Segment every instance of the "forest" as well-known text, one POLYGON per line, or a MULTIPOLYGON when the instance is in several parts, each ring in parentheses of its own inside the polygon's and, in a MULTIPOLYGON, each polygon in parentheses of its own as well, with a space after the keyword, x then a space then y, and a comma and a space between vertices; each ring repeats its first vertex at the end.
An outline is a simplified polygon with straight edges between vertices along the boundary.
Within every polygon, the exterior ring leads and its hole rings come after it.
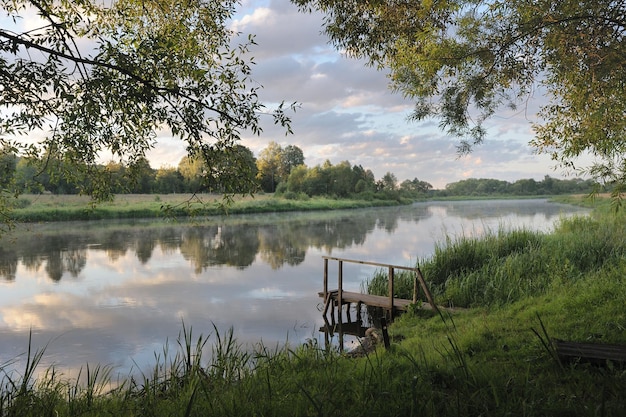
MULTIPOLYGON (((105 174, 112 194, 230 193, 234 194, 271 193, 290 199, 304 199, 316 196, 340 198, 381 199, 475 196, 526 196, 591 193, 602 189, 594 180, 584 180, 579 178, 559 179, 546 175, 542 180, 520 179, 512 183, 504 180, 470 178, 447 184, 444 189, 434 189, 429 182, 416 178, 399 181, 394 173, 388 172, 381 178, 377 179, 372 171, 360 165, 344 161, 334 164, 327 160, 323 164, 310 167, 306 165, 303 151, 295 145, 281 146, 273 141, 257 157, 246 147, 238 145, 231 154, 231 162, 244 170, 239 170, 238 175, 247 177, 242 181, 231 182, 227 175, 233 174, 228 160, 221 160, 219 164, 210 167, 204 159, 185 156, 179 162, 177 167, 165 166, 155 169, 145 157, 130 164, 112 162, 92 167, 105 174), (245 188, 233 188, 228 186, 233 183, 247 184, 245 188)), ((103 185, 89 183, 96 177, 86 177, 81 181, 69 181, 63 173, 70 168, 61 161, 50 158, 43 160, 23 158, 5 150, 0 152, 0 186, 17 194, 78 194, 103 185)))

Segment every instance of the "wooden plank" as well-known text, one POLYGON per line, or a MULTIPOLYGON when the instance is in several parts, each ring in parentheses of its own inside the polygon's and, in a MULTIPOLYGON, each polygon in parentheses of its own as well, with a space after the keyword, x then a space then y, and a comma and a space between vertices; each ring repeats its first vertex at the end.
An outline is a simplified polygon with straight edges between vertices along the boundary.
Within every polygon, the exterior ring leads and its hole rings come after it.
MULTIPOLYGON (((378 307, 388 309, 389 307, 389 298, 386 296, 380 296, 360 293, 356 292, 342 291, 342 304, 355 303, 361 303, 373 307, 378 307)), ((411 300, 396 298, 394 300, 394 309, 406 311, 409 305, 414 303, 411 300)), ((333 299, 337 299, 338 294, 338 290, 333 290, 328 293, 333 299)), ((422 308, 427 309, 432 309, 429 303, 422 302, 422 308)), ((323 297, 323 292, 320 292, 318 296, 323 297)))
POLYGON ((333 257, 327 256, 323 256, 323 259, 339 261, 359 264, 366 265, 383 267, 385 268, 392 267, 395 269, 407 270, 408 271, 413 271, 417 268, 411 267, 395 265, 373 262, 354 260, 343 258, 333 257))
POLYGON ((438 309, 435 303, 431 293, 427 286, 424 278, 419 268, 416 269, 416 274, 422 288, 429 303, 433 309, 433 310, 438 311, 438 309))
POLYGON ((578 360, 585 362, 599 363, 603 363, 608 360, 616 362, 626 362, 626 345, 613 344, 593 343, 576 342, 566 341, 556 339, 554 342, 555 349, 560 359, 567 362, 578 360))

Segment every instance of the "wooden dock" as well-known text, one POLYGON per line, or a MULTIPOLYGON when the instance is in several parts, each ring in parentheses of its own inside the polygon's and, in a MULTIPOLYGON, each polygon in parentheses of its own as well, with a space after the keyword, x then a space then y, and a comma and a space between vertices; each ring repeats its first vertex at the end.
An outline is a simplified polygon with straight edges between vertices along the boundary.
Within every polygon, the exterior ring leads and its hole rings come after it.
MULTIPOLYGON (((434 301, 421 272, 418 267, 410 267, 332 257, 324 256, 324 284, 323 291, 318 294, 325 300, 324 315, 325 317, 333 301, 336 306, 342 306, 346 304, 363 304, 373 307, 379 307, 386 310, 391 321, 397 311, 405 311, 410 304, 414 304, 418 302, 419 290, 421 288, 428 302, 422 303, 422 307, 438 311, 438 308, 434 301), (389 285, 388 292, 389 296, 380 296, 354 292, 343 291, 343 263, 353 263, 384 268, 388 269, 389 285), (411 300, 394 297, 394 278, 396 270, 402 270, 414 272, 414 281, 413 296, 411 300), (337 289, 329 290, 328 285, 328 267, 329 261, 334 261, 338 262, 338 274, 337 289)), ((341 308, 339 312, 341 315, 341 308)))
MULTIPOLYGON (((362 306, 377 307, 384 310, 390 322, 398 312, 406 311, 409 305, 421 303, 420 308, 439 311, 439 307, 435 303, 419 268, 394 265, 324 256, 324 284, 323 291, 318 294, 324 299, 323 318, 325 322, 324 330, 332 334, 336 328, 341 335, 343 326, 347 329, 358 328, 359 336, 362 331, 361 323, 363 322, 361 314, 362 306), (343 290, 343 263, 354 263, 388 269, 389 282, 388 296, 373 295, 343 290), (413 299, 394 298, 394 278, 396 270, 412 271, 414 275, 413 299), (337 289, 329 289, 329 275, 328 271, 329 261, 334 261, 338 263, 337 289), (352 304, 356 305, 356 317, 354 323, 349 312, 352 304), (420 288, 428 302, 418 301, 420 288), (344 306, 347 322, 344 323, 343 317, 344 313, 344 306), (330 320, 328 316, 330 311, 330 320)), ((343 336, 340 335, 340 349, 343 349, 343 336)))

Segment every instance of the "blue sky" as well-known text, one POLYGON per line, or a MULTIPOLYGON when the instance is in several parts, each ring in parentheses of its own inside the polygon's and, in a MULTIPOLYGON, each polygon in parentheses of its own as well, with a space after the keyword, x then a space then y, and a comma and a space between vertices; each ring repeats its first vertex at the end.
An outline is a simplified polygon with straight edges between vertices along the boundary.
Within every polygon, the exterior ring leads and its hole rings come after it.
MULTIPOLYGON (((400 180, 417 178, 429 182, 436 188, 442 188, 448 183, 468 178, 495 178, 513 182, 522 178, 542 179, 546 175, 558 178, 564 177, 547 155, 536 155, 528 144, 532 136, 531 124, 542 97, 538 92, 521 111, 513 113, 505 109, 487 122, 487 140, 469 156, 459 158, 456 153, 457 138, 447 136, 438 129, 436 119, 417 123, 406 120, 413 104, 388 90, 387 74, 365 66, 364 62, 348 58, 335 50, 322 33, 322 15, 301 13, 287 0, 262 1, 245 0, 233 26, 238 32, 255 34, 258 45, 251 51, 257 63, 252 76, 263 86, 260 98, 270 106, 281 101, 301 103, 301 107, 293 116, 293 135, 286 137, 283 131, 273 126, 269 117, 261 137, 246 136, 242 142, 257 155, 271 140, 283 145, 296 145, 302 149, 308 166, 321 164, 328 159, 334 164, 345 160, 372 170, 378 179, 388 172, 394 173, 400 180)), ((175 167, 184 153, 183 147, 164 138, 150 156, 155 168, 165 163, 175 167)))

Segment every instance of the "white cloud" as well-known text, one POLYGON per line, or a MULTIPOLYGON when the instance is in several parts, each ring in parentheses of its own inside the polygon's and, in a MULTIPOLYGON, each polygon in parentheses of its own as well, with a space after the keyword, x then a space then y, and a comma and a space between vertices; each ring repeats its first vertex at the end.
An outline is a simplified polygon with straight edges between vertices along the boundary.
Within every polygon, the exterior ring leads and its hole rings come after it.
MULTIPOLYGON (((411 122, 407 120, 413 105, 399 94, 392 94, 388 87, 388 79, 385 73, 367 66, 361 61, 347 58, 334 50, 322 32, 322 16, 316 13, 310 14, 302 13, 288 0, 264 1, 248 0, 243 3, 243 12, 233 23, 233 27, 244 34, 253 33, 258 44, 251 52, 257 63, 253 69, 253 78, 263 86, 260 97, 265 103, 300 102, 302 107, 292 116, 293 136, 286 136, 281 128, 274 125, 270 117, 264 122, 262 137, 246 135, 242 143, 257 153, 271 141, 299 146, 303 150, 307 165, 312 166, 323 163, 327 159, 334 163, 346 160, 372 170, 378 179, 391 170, 400 180, 417 178, 429 182, 438 188, 467 177, 495 178, 512 181, 522 178, 543 178, 545 174, 554 175, 549 157, 533 155, 528 143, 532 135, 531 124, 535 119, 540 98, 529 101, 526 107, 513 111, 503 111, 487 122, 488 134, 485 142, 470 157, 458 158, 456 150, 457 139, 448 137, 438 129, 436 121, 411 122)), ((174 167, 185 152, 175 152, 173 145, 163 142, 151 155, 158 160, 169 155, 177 160, 167 162, 174 167)))

